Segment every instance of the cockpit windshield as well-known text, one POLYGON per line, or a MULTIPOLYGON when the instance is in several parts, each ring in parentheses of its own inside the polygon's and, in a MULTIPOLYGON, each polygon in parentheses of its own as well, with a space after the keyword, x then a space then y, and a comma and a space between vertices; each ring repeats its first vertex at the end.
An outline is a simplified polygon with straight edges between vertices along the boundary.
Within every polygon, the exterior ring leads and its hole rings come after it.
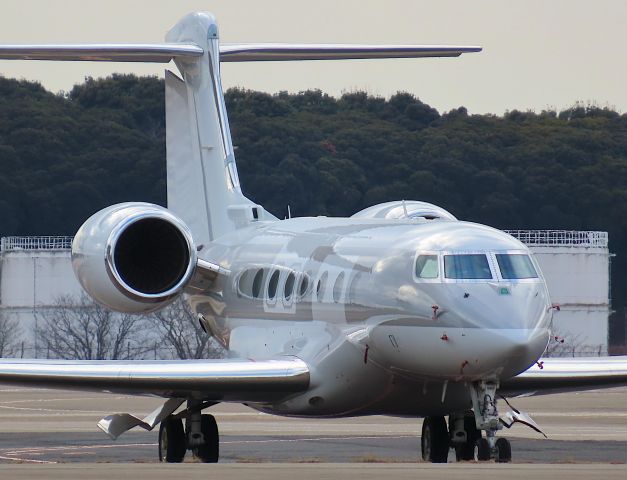
POLYGON ((519 279, 538 278, 538 275, 534 266, 529 256, 525 254, 496 254, 496 258, 498 263, 502 279, 519 279))
POLYGON ((459 254, 455 255, 444 255, 444 273, 446 278, 451 279, 491 279, 493 278, 487 258, 485 254, 459 254))
POLYGON ((439 277, 438 259, 438 255, 418 255, 416 262, 416 277, 423 279, 435 279, 439 277))

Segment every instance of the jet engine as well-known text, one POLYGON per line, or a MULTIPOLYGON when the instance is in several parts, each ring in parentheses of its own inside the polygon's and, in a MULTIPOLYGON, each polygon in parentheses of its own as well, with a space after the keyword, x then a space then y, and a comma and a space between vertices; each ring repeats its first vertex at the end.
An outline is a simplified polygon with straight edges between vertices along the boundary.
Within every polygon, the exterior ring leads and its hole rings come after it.
POLYGON ((197 256, 191 232, 181 219, 166 209, 157 205, 145 203, 123 203, 108 207, 91 216, 79 229, 72 244, 72 265, 76 276, 82 286, 94 300, 113 310, 128 313, 147 313, 163 307, 175 299, 190 281, 196 268, 197 256))
POLYGON ((405 218, 410 219, 441 220, 458 220, 451 213, 440 207, 426 202, 407 200, 409 201, 393 201, 375 205, 360 211, 351 216, 354 218, 382 219, 401 219, 405 218))

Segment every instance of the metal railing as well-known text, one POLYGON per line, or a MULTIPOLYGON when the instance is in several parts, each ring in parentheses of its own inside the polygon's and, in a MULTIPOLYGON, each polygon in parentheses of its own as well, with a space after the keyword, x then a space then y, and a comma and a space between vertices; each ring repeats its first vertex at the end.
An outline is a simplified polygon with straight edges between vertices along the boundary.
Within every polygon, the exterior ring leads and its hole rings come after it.
POLYGON ((0 238, 0 252, 4 252, 24 250, 70 250, 73 238, 70 236, 10 236, 0 238))
POLYGON ((597 231, 577 231, 555 230, 503 230, 528 246, 562 246, 601 247, 608 248, 608 233, 597 231))
MULTIPOLYGON (((534 246, 567 246, 608 247, 608 232, 595 231, 538 230, 503 230, 527 245, 534 246)), ((73 238, 69 236, 12 236, 0 238, 0 251, 33 250, 70 250, 73 238)))

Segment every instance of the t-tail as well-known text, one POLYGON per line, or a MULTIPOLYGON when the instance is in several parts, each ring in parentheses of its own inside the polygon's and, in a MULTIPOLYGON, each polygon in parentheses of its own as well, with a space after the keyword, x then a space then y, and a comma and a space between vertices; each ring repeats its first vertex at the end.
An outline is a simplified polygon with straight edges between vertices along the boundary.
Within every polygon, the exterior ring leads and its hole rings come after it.
POLYGON ((481 51, 480 47, 405 45, 279 44, 232 44, 220 45, 218 28, 214 15, 204 12, 196 12, 185 16, 169 31, 164 44, 0 45, 0 59, 144 62, 157 62, 168 63, 173 59, 181 76, 168 70, 165 77, 166 93, 167 191, 168 209, 187 224, 197 246, 206 244, 216 238, 256 221, 276 218, 242 194, 238 175, 220 75, 220 62, 316 60, 397 58, 440 57, 454 57, 464 53, 481 51))
POLYGON ((193 13, 185 17, 167 33, 166 42, 176 44, 193 44, 204 50, 201 56, 178 56, 173 58, 183 78, 168 70, 165 75, 166 107, 167 180, 168 208, 179 216, 189 227, 197 244, 206 244, 215 238, 259 219, 276 218, 246 198, 241 191, 220 75, 220 53, 218 27, 212 14, 204 13, 193 13))

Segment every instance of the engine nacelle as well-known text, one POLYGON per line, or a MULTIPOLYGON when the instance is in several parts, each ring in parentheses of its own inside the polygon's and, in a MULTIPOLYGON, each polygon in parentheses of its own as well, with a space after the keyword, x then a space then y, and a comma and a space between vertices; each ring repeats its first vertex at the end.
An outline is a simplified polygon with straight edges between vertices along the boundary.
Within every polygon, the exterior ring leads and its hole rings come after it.
POLYGON ((458 220, 451 213, 440 207, 427 202, 417 201, 411 201, 393 201, 375 205, 355 213, 352 217, 357 218, 384 219, 400 219, 405 218, 416 219, 423 218, 427 220, 458 220))
POLYGON ((108 207, 91 216, 79 229, 72 244, 72 263, 75 274, 82 286, 93 299, 107 307, 117 311, 129 313, 145 313, 159 309, 174 300, 191 280, 197 264, 197 254, 190 230, 178 217, 161 206, 145 203, 123 203, 108 207))

